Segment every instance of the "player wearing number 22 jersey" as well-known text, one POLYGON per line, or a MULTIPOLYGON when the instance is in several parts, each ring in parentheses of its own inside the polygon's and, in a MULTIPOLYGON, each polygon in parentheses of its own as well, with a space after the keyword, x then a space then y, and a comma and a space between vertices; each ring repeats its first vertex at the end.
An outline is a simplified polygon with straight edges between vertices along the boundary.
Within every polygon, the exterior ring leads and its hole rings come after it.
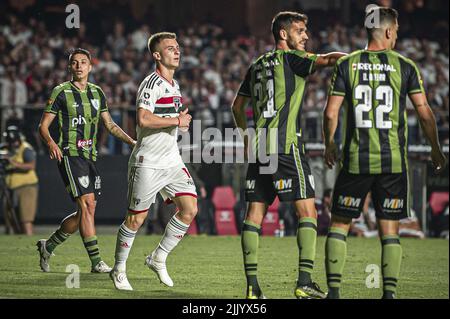
POLYGON ((425 133, 432 146, 432 157, 437 167, 442 168, 445 164, 445 158, 440 150, 434 117, 428 105, 419 71, 414 62, 393 51, 396 42, 398 28, 397 13, 394 9, 378 7, 367 15, 377 15, 380 19, 378 27, 368 28, 368 45, 366 50, 355 51, 337 62, 332 80, 328 101, 324 113, 325 161, 329 167, 333 167, 337 154, 337 147, 334 141, 334 136, 338 123, 339 109, 344 105, 344 135, 340 170, 333 193, 332 210, 332 218, 326 245, 326 267, 329 298, 338 298, 346 254, 346 238, 352 219, 359 217, 368 192, 371 192, 373 203, 376 213, 382 247, 383 298, 395 299, 402 255, 402 250, 398 234, 399 220, 408 216, 409 208, 409 196, 407 152, 407 124, 406 101, 408 95, 416 110, 425 133))
POLYGON ((282 201, 294 202, 299 220, 297 236, 299 247, 299 272, 295 294, 297 298, 321 298, 325 295, 312 280, 311 275, 314 266, 316 239, 317 215, 314 203, 314 180, 304 152, 301 125, 302 108, 307 79, 318 67, 332 66, 344 53, 332 53, 325 55, 310 54, 305 51, 305 44, 308 38, 306 32, 307 16, 294 12, 279 12, 272 21, 272 29, 276 44, 275 50, 266 53, 252 63, 233 103, 233 112, 237 126, 245 131, 247 127, 245 112, 245 107, 249 102, 252 107, 256 130, 263 133, 250 142, 244 137, 245 146, 251 143, 253 152, 257 157, 257 162, 249 164, 246 185, 246 201, 250 202, 242 233, 242 244, 245 272, 247 279, 247 298, 264 298, 257 280, 257 247, 263 218, 276 196, 282 201), (263 174, 262 155, 270 155, 270 159, 275 158, 278 166, 273 174, 263 174))

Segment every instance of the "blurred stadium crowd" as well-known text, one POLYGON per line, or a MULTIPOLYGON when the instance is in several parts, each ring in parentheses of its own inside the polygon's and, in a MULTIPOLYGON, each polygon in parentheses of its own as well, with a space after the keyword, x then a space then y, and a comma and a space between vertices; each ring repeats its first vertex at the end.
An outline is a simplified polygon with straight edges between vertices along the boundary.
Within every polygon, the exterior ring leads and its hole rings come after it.
MULTIPOLYGON (((94 66, 90 81, 100 85, 107 95, 112 117, 133 135, 134 131, 134 106, 137 89, 142 79, 154 69, 147 48, 147 41, 152 32, 158 31, 145 24, 131 28, 122 20, 116 19, 109 31, 87 27, 90 23, 83 23, 75 35, 67 36, 60 30, 55 31, 44 22, 34 18, 24 19, 11 13, 0 24, 0 103, 8 123, 20 124, 31 142, 42 152, 37 136, 33 136, 40 118, 42 109, 53 87, 69 79, 67 69, 67 51, 75 47, 87 48, 92 54, 94 66), (91 35, 95 33, 97 39, 103 37, 104 41, 95 41, 91 35), (130 113, 125 122, 123 115, 130 113)), ((230 105, 251 60, 274 47, 270 33, 265 38, 243 35, 229 35, 219 26, 212 24, 201 24, 173 31, 177 32, 182 52, 182 64, 176 76, 179 80, 186 103, 195 119, 200 119, 205 127, 217 126, 219 117, 221 127, 233 127, 230 105)), ((405 37, 401 35, 396 49, 417 63, 422 73, 430 104, 436 114, 441 141, 448 143, 449 113, 449 55, 448 38, 438 41, 420 37, 405 37)), ((366 34, 362 26, 345 26, 339 23, 323 26, 323 20, 318 27, 315 20, 311 19, 311 32, 308 51, 322 53, 333 51, 349 52, 366 47, 366 34)), ((308 137, 314 141, 320 141, 320 114, 326 99, 331 70, 317 72, 311 76, 304 107, 308 137)), ((128 153, 104 135, 99 145, 103 154, 128 153)), ((424 142, 415 117, 409 116, 410 144, 420 144, 424 142)))

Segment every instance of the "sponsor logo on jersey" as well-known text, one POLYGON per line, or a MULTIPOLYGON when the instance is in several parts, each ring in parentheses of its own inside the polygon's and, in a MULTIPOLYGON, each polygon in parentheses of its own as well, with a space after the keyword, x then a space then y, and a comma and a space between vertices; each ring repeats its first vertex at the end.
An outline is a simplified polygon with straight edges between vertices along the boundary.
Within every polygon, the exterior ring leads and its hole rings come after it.
POLYGON ((85 118, 83 116, 79 115, 79 116, 72 119, 72 127, 75 127, 79 125, 85 125, 87 123, 85 118))
POLYGON ((89 176, 80 176, 82 177, 78 177, 78 180, 80 184, 83 188, 87 188, 89 186, 90 182, 89 176))
POLYGON ((79 125, 94 124, 95 126, 98 122, 98 120, 96 117, 87 119, 81 115, 77 115, 79 116, 77 117, 72 118, 72 122, 71 123, 72 127, 76 127, 79 125))
POLYGON ((251 190, 255 189, 256 180, 247 180, 246 183, 246 189, 251 190))
POLYGON ((143 104, 147 106, 151 107, 152 105, 151 101, 149 101, 145 99, 139 99, 137 104, 140 105, 138 104, 143 104))
POLYGON ((80 105, 76 102, 75 101, 72 105, 73 108, 78 108, 79 106, 80 105))
POLYGON ((80 148, 87 150, 91 150, 93 144, 93 140, 92 139, 88 139, 86 140, 77 140, 77 147, 80 148))
POLYGON ((404 201, 403 199, 393 198, 387 198, 384 200, 383 207, 383 208, 390 209, 402 209, 404 206, 404 201))
POLYGON ((356 198, 349 196, 339 196, 338 200, 338 204, 344 206, 344 207, 348 207, 359 208, 361 202, 361 198, 356 198))
POLYGON ((272 183, 274 183, 274 187, 278 190, 282 190, 291 189, 292 187, 292 179, 281 179, 279 180, 272 183))
POLYGON ((376 64, 368 63, 353 63, 352 66, 352 70, 354 71, 358 70, 373 71, 382 71, 393 72, 397 72, 397 71, 393 65, 387 64, 380 64, 374 63, 376 64))

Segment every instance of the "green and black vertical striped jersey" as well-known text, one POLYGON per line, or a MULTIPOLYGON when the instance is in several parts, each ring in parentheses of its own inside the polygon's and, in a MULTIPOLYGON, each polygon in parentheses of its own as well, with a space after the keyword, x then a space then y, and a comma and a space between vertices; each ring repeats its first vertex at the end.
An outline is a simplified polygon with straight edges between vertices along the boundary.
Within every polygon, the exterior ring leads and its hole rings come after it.
POLYGON ((419 71, 414 62, 391 50, 375 51, 360 50, 338 60, 335 69, 329 94, 344 96, 345 113, 344 119, 342 167, 350 173, 357 174, 401 173, 407 169, 407 124, 406 99, 408 94, 425 93, 419 71))
MULTIPOLYGON (((314 66, 317 56, 301 51, 292 50, 288 51, 276 50, 267 53, 258 58, 250 67, 238 93, 243 96, 250 97, 255 125, 255 129, 266 129, 266 154, 289 154, 294 146, 301 149, 301 135, 300 116, 306 85, 306 77, 314 71, 314 66)), ((261 142, 258 137, 252 142, 257 155, 261 142)))
POLYGON ((70 82, 64 82, 54 88, 45 108, 44 112, 49 112, 58 115, 59 135, 59 140, 58 144, 64 155, 71 156, 78 156, 95 161, 97 156, 96 144, 97 140, 98 125, 100 118, 100 113, 108 110, 106 98, 100 87, 88 82, 86 89, 83 92, 70 82))

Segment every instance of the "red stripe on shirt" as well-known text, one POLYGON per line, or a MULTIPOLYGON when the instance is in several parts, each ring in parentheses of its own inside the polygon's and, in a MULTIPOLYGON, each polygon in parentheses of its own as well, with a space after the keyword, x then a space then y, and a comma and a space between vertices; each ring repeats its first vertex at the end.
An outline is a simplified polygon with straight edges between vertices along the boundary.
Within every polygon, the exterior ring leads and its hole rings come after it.
POLYGON ((175 96, 173 97, 166 97, 158 99, 155 103, 158 104, 173 104, 174 102, 173 103, 174 98, 179 98, 182 105, 183 101, 182 97, 179 97, 175 96))

